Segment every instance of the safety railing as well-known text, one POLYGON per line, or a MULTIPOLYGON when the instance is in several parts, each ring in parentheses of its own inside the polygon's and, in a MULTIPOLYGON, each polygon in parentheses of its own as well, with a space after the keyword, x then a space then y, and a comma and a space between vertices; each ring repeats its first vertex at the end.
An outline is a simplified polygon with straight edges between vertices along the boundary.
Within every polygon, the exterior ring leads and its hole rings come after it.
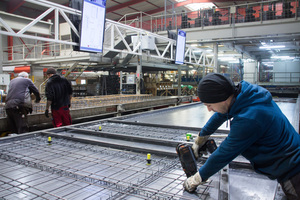
MULTIPOLYGON (((54 58, 62 56, 70 56, 76 54, 82 54, 82 52, 77 51, 73 51, 73 49, 71 45, 67 44, 61 44, 49 42, 45 42, 37 41, 37 44, 32 44, 28 43, 19 45, 9 46, 3 49, 4 52, 8 54, 3 56, 10 58, 10 60, 20 60, 39 59, 54 58)), ((71 42, 70 39, 69 42, 71 42)))
POLYGON ((131 23, 131 26, 142 28, 152 32, 156 32, 166 30, 172 30, 190 28, 211 26, 228 24, 233 25, 237 23, 246 23, 250 22, 274 20, 292 18, 298 18, 300 14, 299 1, 300 0, 288 1, 275 0, 277 1, 267 1, 243 4, 235 6, 214 8, 212 9, 204 9, 196 11, 176 13, 174 10, 173 14, 165 15, 157 15, 153 16, 142 12, 126 14, 119 22, 127 24, 133 20, 139 20, 135 23, 131 23))
MULTIPOLYGON (((300 72, 281 72, 263 71, 265 72, 255 73, 244 73, 243 76, 243 80, 253 83, 262 84, 273 84, 271 85, 280 84, 287 84, 296 85, 300 83, 300 72)), ((240 81, 241 79, 241 75, 237 74, 230 74, 228 75, 232 78, 235 78, 235 81, 240 81)))

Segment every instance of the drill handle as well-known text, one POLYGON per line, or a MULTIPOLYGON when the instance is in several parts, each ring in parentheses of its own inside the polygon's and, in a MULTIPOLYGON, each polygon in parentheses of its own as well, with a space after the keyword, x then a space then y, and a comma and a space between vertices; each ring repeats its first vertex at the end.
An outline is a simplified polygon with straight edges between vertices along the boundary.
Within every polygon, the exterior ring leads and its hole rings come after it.
POLYGON ((217 148, 217 146, 214 140, 215 139, 209 139, 200 149, 199 147, 199 152, 198 150, 199 155, 203 153, 201 152, 207 152, 207 151, 212 154, 217 148))
POLYGON ((211 155, 217 148, 217 146, 214 139, 209 139, 206 143, 207 149, 209 153, 210 151, 211 155))

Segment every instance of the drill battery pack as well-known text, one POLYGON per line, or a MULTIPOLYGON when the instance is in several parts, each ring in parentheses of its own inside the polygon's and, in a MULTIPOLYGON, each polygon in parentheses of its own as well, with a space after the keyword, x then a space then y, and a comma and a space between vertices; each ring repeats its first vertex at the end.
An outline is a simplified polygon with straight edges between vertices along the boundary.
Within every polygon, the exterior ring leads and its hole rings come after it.
POLYGON ((192 149, 191 145, 182 143, 177 145, 176 150, 177 153, 183 169, 187 177, 189 177, 193 175, 198 172, 197 166, 196 159, 192 149))

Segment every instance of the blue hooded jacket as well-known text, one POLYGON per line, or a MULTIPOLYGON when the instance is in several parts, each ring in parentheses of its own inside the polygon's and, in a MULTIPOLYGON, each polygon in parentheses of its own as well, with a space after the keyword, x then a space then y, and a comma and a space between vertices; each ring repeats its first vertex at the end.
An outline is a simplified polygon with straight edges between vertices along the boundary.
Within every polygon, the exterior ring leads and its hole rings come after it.
POLYGON ((276 179, 279 183, 287 180, 291 177, 300 172, 300 136, 277 105, 272 99, 271 94, 265 89, 259 86, 243 81, 241 83, 241 90, 232 106, 227 114, 215 113, 209 120, 200 132, 200 136, 210 135, 214 133, 220 125, 222 125, 226 120, 231 119, 230 126, 230 132, 224 141, 220 145, 216 151, 211 155, 203 166, 199 170, 202 180, 206 180, 229 163, 240 154, 248 159, 256 172, 267 176, 271 179, 276 179))

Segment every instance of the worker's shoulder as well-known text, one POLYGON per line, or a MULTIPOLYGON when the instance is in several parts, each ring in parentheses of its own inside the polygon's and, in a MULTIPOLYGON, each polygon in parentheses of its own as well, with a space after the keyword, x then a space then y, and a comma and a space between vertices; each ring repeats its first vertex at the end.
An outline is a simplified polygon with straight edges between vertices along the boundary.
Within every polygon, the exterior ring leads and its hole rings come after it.
POLYGON ((17 84, 26 84, 33 83, 31 79, 27 78, 14 78, 14 79, 10 81, 17 84))

